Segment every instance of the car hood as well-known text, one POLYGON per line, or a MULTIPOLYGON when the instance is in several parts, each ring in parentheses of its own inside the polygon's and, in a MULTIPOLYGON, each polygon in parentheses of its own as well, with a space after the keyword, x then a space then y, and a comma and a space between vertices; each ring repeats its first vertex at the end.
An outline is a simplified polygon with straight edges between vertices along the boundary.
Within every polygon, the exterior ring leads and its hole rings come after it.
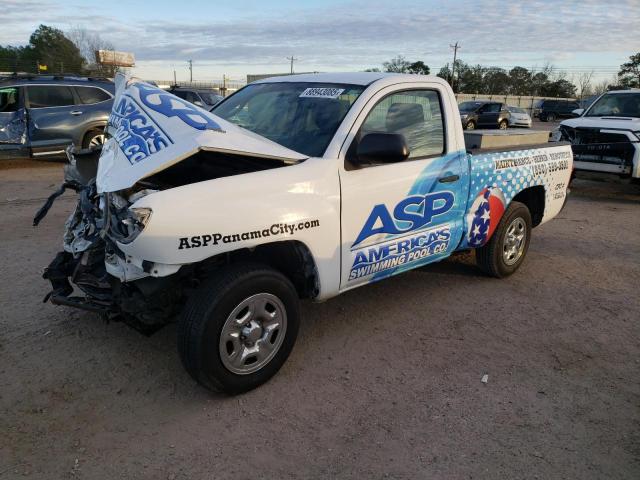
POLYGON ((562 121, 561 125, 567 126, 573 128, 584 127, 589 128, 612 129, 621 129, 633 131, 640 130, 640 118, 628 117, 582 117, 574 118, 562 121))
POLYGON ((116 79, 116 94, 107 129, 110 138, 105 142, 99 161, 96 182, 99 193, 117 191, 131 187, 140 180, 176 164, 200 150, 207 150, 248 155, 260 158, 278 159, 290 163, 296 163, 308 157, 231 123, 207 111, 154 86, 134 78, 118 75, 116 79))

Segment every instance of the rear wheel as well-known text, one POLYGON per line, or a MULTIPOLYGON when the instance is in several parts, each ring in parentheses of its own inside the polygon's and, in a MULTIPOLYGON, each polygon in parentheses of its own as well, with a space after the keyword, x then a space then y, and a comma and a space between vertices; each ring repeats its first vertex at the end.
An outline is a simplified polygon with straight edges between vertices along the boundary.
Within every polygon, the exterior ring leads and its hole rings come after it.
POLYGON ((472 120, 468 122, 467 123, 465 127, 468 130, 475 130, 476 125, 474 121, 472 120))
POLYGON ((556 116, 555 114, 551 112, 546 115, 546 121, 552 122, 556 120, 556 116))
POLYGON ((499 278, 509 276, 517 270, 524 260, 529 246, 532 228, 531 216, 528 208, 523 203, 513 201, 508 207, 488 243, 476 250, 476 261, 481 270, 487 274, 499 278))
POLYGON ((237 394, 253 389, 269 380, 281 367, 291 352, 297 336, 299 321, 299 309, 297 292, 289 280, 279 272, 269 267, 256 264, 234 265, 223 269, 204 283, 186 305, 178 329, 178 348, 183 364, 190 375, 205 388, 230 394, 237 394))
POLYGON ((506 120, 502 120, 502 122, 501 120, 498 126, 500 128, 498 129, 505 130, 508 128, 508 121, 506 120))

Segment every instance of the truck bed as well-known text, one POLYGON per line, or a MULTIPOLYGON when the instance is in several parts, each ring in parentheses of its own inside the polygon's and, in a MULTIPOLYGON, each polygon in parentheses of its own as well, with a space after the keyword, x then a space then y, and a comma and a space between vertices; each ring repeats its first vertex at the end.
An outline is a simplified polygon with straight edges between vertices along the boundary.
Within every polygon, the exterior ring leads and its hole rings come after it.
POLYGON ((548 131, 524 130, 471 130, 464 132, 465 145, 467 149, 500 149, 502 150, 514 147, 519 147, 536 145, 537 146, 548 142, 550 134, 548 131))

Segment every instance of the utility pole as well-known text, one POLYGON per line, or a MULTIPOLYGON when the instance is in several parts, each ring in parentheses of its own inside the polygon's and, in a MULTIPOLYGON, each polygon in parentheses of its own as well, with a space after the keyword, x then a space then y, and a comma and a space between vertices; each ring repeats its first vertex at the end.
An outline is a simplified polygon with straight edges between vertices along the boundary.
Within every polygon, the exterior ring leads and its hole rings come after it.
POLYGON ((193 82, 192 71, 192 63, 193 61, 191 59, 187 61, 189 65, 190 75, 190 80, 191 84, 193 82))
POLYGON ((455 93, 454 81, 455 75, 455 71, 457 54, 457 50, 461 48, 462 47, 458 45, 458 41, 455 41, 457 42, 453 45, 450 44, 450 46, 454 51, 452 70, 451 77, 451 85, 454 92, 455 93))
POLYGON ((296 58, 295 59, 293 55, 290 57, 286 57, 289 61, 290 59, 290 73, 292 74, 294 73, 294 69, 293 65, 295 60, 299 60, 296 58))
POLYGON ((174 81, 174 86, 178 85, 177 84, 176 76, 176 72, 175 67, 173 71, 174 81))

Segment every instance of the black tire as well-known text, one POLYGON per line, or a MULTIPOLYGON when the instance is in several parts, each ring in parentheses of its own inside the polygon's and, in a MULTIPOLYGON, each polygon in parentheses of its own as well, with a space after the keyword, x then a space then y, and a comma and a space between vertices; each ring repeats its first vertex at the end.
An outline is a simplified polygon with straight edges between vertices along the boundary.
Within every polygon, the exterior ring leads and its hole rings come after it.
POLYGON ((498 128, 502 130, 506 130, 508 127, 508 122, 507 120, 503 120, 499 122, 498 128))
POLYGON ((547 122, 548 120, 547 121, 547 116, 543 114, 540 114, 538 118, 539 118, 539 120, 543 122, 547 122))
POLYGON ((546 116, 546 121, 552 122, 556 120, 556 115, 553 113, 548 113, 546 116))
POLYGON ((104 142, 104 130, 100 129, 94 129, 86 133, 83 139, 82 144, 82 148, 86 149, 90 147, 95 147, 102 146, 104 142))
POLYGON ((188 301, 179 322, 178 329, 178 351, 185 369, 198 383, 208 389, 233 395, 248 391, 268 381, 281 367, 289 356, 297 336, 299 325, 299 304, 297 292, 291 282, 279 272, 267 266, 256 264, 236 264, 223 268, 205 281, 188 301), (273 357, 256 372, 242 374, 234 373, 224 365, 219 345, 224 326, 234 309, 252 296, 265 293, 275 296, 283 304, 286 317, 284 339, 273 357))
POLYGON ((465 129, 470 130, 475 130, 476 125, 474 121, 472 120, 471 120, 465 125, 465 129))
POLYGON ((476 262, 480 269, 488 275, 498 278, 502 278, 511 275, 518 269, 525 259, 528 250, 531 237, 532 227, 531 215, 528 208, 524 204, 514 201, 509 206, 505 212, 496 229, 488 243, 476 250, 476 262), (503 253, 505 246, 505 239, 509 227, 519 218, 524 222, 525 228, 524 246, 516 261, 513 264, 509 264, 505 261, 503 253))

